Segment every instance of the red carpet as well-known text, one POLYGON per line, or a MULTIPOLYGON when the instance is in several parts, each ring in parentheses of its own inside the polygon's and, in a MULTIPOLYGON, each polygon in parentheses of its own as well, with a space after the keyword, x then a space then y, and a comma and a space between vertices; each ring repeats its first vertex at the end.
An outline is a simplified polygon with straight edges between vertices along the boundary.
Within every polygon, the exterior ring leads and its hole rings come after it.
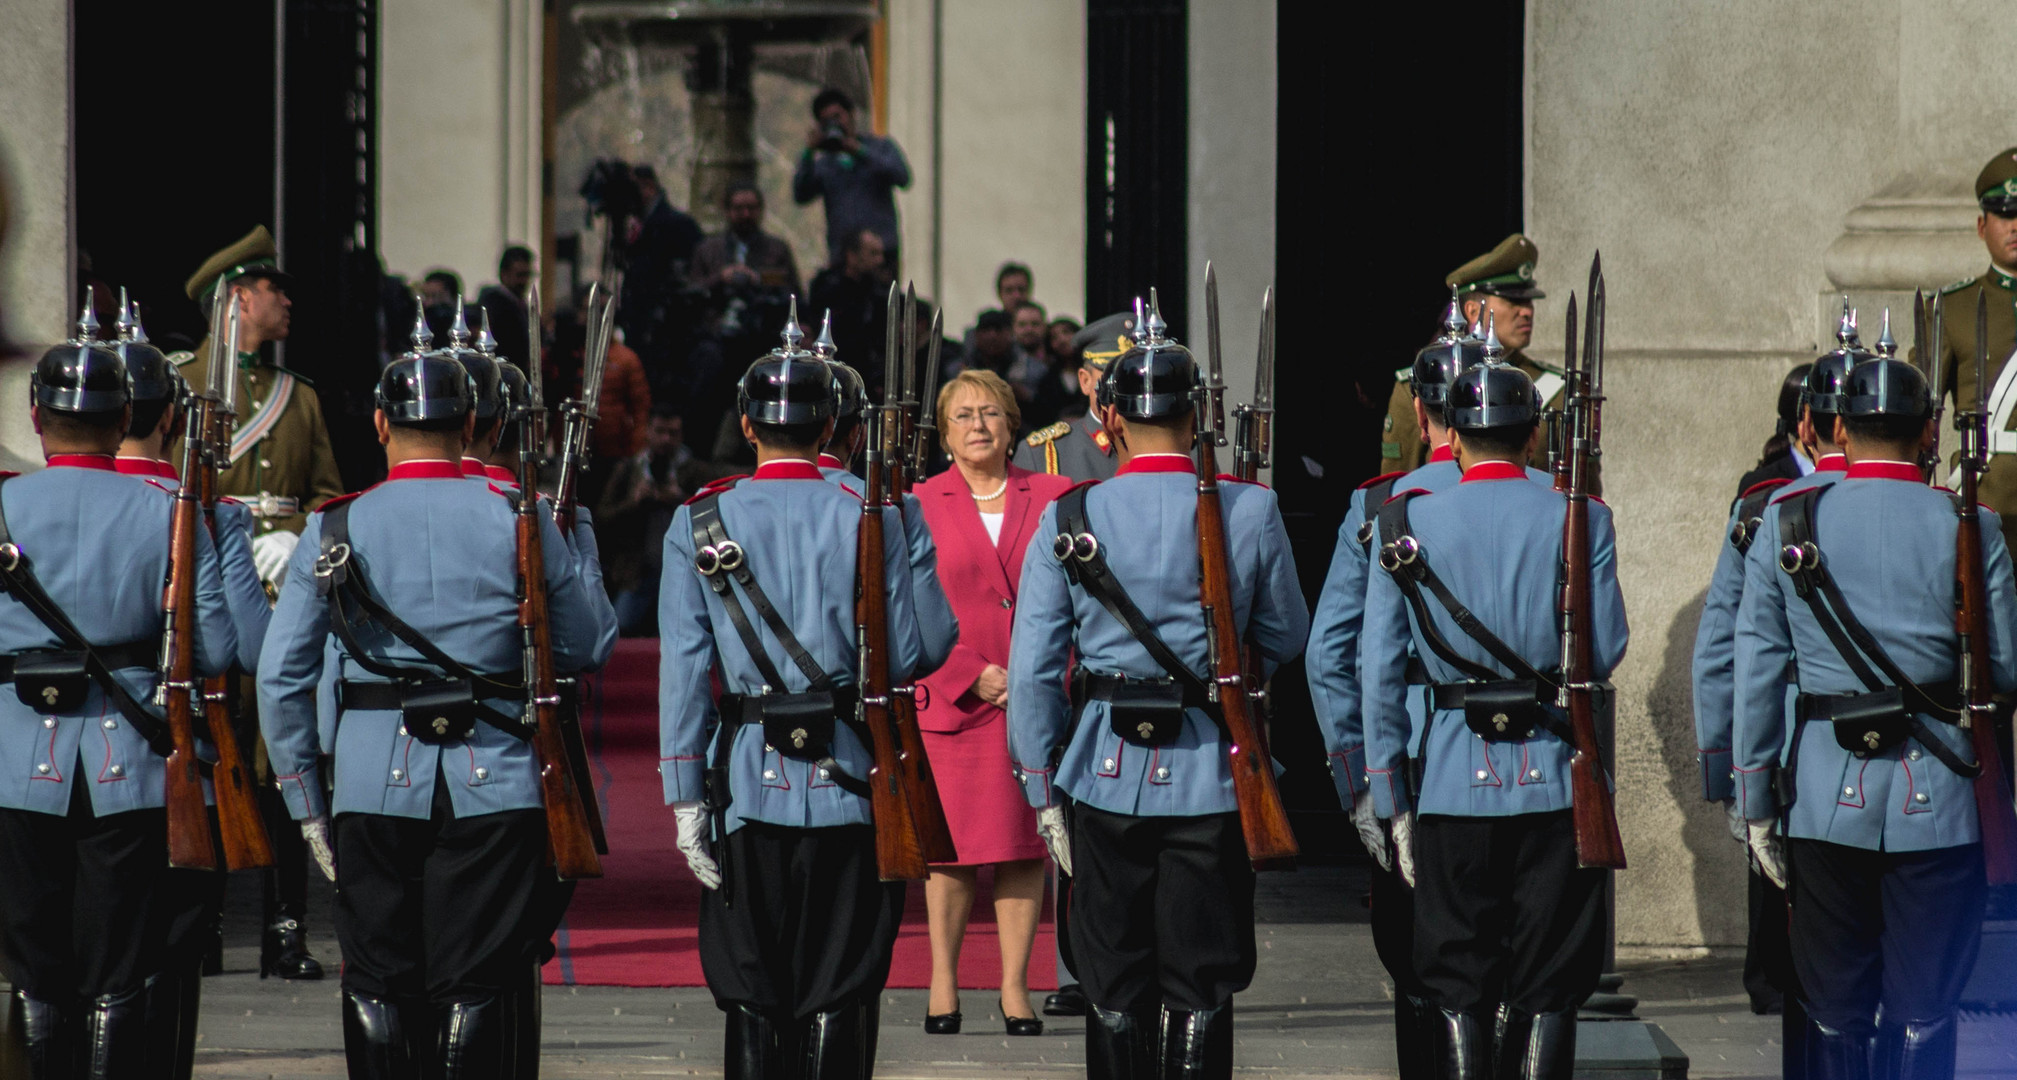
MULTIPOLYGON (((543 971, 549 985, 704 986, 696 945, 696 923, 701 890, 675 846, 675 828, 658 773, 657 639, 623 639, 607 668, 584 687, 582 723, 612 852, 603 859, 604 878, 581 883, 557 936, 558 955, 543 971)), ((922 884, 907 887, 907 910, 895 949, 889 987, 922 988, 929 984, 930 958, 922 884)), ((1000 953, 984 876, 962 955, 961 986, 979 990, 999 985, 1000 953)), ((1030 985, 1035 990, 1054 990, 1054 940, 1048 903, 1031 962, 1030 985)))

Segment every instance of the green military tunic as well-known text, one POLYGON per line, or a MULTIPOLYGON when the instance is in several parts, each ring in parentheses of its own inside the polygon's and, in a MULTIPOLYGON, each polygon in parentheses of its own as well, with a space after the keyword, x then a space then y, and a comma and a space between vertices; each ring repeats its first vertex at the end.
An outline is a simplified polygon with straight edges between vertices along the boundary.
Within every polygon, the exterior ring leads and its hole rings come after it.
MULTIPOLYGON (((1428 449, 1414 410, 1414 397, 1408 381, 1412 368, 1403 368, 1397 374, 1397 382, 1390 398, 1388 414, 1383 426, 1380 473, 1413 471, 1427 461, 1428 449)), ((1563 379, 1559 370, 1545 367, 1515 350, 1507 353, 1505 363, 1519 368, 1533 380, 1548 409, 1559 408, 1563 379)), ((1547 468, 1547 448, 1545 438, 1534 454, 1533 468, 1547 468)))
MULTIPOLYGON (((221 471, 219 492, 249 503, 257 520, 255 536, 279 529, 300 534, 308 514, 344 491, 315 389, 298 377, 263 361, 258 353, 240 353, 237 376, 237 418, 230 463, 221 471)), ((199 390, 207 386, 210 342, 207 337, 194 354, 176 353, 172 357, 191 386, 199 390)), ((179 446, 171 455, 171 460, 181 460, 179 446)))
POLYGON ((2017 543, 2017 481, 2017 431, 2017 366, 2007 364, 2017 339, 2017 279, 1992 266, 1979 277, 1955 283, 1941 290, 1943 310, 1942 356, 1943 390, 1954 395, 1955 408, 1965 411, 1976 407, 1975 374, 1975 312, 1978 296, 1987 295, 1987 380, 1991 460, 1988 471, 1979 481, 1979 501, 2003 515, 2005 539, 2017 543))

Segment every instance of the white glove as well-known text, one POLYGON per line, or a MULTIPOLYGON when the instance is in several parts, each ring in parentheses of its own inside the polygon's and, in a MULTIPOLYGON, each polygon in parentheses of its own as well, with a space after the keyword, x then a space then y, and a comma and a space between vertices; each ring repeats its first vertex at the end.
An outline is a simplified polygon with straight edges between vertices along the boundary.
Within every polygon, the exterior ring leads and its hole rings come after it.
POLYGON ((1392 870, 1392 862, 1388 849, 1386 832, 1374 810, 1370 791, 1362 791, 1355 796, 1350 812, 1352 822, 1363 845, 1378 863, 1382 870, 1392 870))
POLYGON ((1782 839, 1774 834, 1776 819, 1747 821, 1748 845, 1760 871, 1776 886, 1782 890, 1786 888, 1787 879, 1782 839))
POLYGON ((1735 841, 1741 844, 1748 843, 1748 832, 1746 819, 1738 808, 1734 798, 1727 798, 1722 801, 1727 817, 1727 823, 1729 831, 1735 841))
POLYGON ((308 849, 322 873, 332 884, 337 881, 336 862, 330 832, 330 818, 324 816, 305 819, 300 822, 300 827, 308 849))
POLYGON ((1038 832, 1048 848, 1060 871, 1067 876, 1071 876, 1073 872, 1071 852, 1064 816, 1064 808, 1059 805, 1038 810, 1038 832))
POLYGON ((287 566, 299 541, 297 534, 283 530, 275 530, 255 537, 251 545, 253 561, 260 579, 273 587, 277 593, 283 582, 287 566))
POLYGON ((1416 873, 1413 846, 1413 831, 1416 819, 1414 811, 1406 811, 1396 815, 1392 820, 1392 836, 1394 844, 1395 860, 1404 883, 1412 889, 1416 884, 1416 873))
POLYGON ((719 866, 708 852, 706 843, 709 827, 709 816, 705 805, 698 801, 676 802, 673 807, 677 828, 676 846, 686 858, 690 870, 703 886, 709 889, 717 889, 722 880, 719 866))

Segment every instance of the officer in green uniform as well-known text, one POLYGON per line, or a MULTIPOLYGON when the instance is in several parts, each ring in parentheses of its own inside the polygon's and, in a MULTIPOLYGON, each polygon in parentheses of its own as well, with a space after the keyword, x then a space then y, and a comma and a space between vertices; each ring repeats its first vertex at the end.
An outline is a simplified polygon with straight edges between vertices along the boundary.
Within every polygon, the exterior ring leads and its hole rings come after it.
MULTIPOLYGON (((226 466, 219 475, 219 492, 248 504, 253 516, 253 561, 268 589, 276 594, 308 514, 344 492, 316 392, 307 382, 262 354, 265 343, 285 340, 289 331, 288 276, 279 268, 274 240, 265 226, 258 226, 238 241, 209 257, 185 284, 185 293, 207 313, 216 288, 233 289, 239 306, 239 343, 236 398, 237 416, 226 466)), ((263 926, 260 974, 288 979, 321 979, 323 968, 307 947, 305 930, 307 850, 273 784, 263 739, 254 743, 261 804, 274 845, 277 865, 263 873, 263 926)), ((208 386, 209 336, 191 353, 170 355, 192 387, 208 386)), ((254 694, 244 694, 240 721, 250 742, 254 733, 254 694)), ((179 444, 169 458, 180 460, 179 444)))
MULTIPOLYGON (((1109 479, 1114 476, 1119 464, 1116 445, 1097 419, 1097 409, 1090 406, 1084 415, 1072 420, 1062 420, 1029 434, 1015 449, 1012 464, 1033 471, 1067 476, 1076 481, 1109 479)), ((1098 380, 1112 360, 1133 347, 1134 316, 1130 311, 1104 317, 1089 324, 1074 336, 1072 346, 1079 356, 1078 382, 1090 405, 1098 380)))
POLYGON ((2017 463, 2017 401, 2017 365, 2007 364, 2017 340, 2017 214, 2017 146, 1998 153, 1980 171, 1974 185, 1980 209, 1976 230, 1986 246, 1990 264, 1981 275, 1942 288, 1945 386, 1934 393, 1953 393, 1957 410, 1975 408, 1975 309, 1980 295, 1987 293, 1987 374, 1990 445, 1990 470, 1979 480, 1979 501, 2002 514, 2006 540, 2017 534, 2017 463))
MULTIPOLYGON (((1532 336, 1535 301, 1546 296, 1534 281, 1539 252, 1531 240, 1515 232, 1489 251, 1454 270, 1444 280, 1461 298, 1465 321, 1481 327, 1489 320, 1506 351, 1504 362, 1523 371, 1534 383, 1548 409, 1557 409, 1563 382, 1560 371, 1537 362, 1523 353, 1532 336)), ((1424 464, 1429 450, 1415 414, 1413 395, 1408 381, 1412 368, 1398 369, 1381 440, 1382 458, 1379 472, 1411 471, 1424 464)), ((1530 464, 1546 468, 1545 438, 1530 464)))
MULTIPOLYGON (((344 491, 316 393, 306 380, 262 355, 262 344, 286 339, 289 327, 288 277, 278 268, 272 235, 261 225, 240 240, 211 256, 186 282, 185 291, 206 312, 215 289, 224 285, 236 292, 240 306, 240 351, 238 357, 237 421, 228 466, 220 475, 220 492, 246 502, 255 517, 254 554, 263 579, 276 588, 308 513, 344 491)), ((192 387, 208 385, 209 337, 194 352, 171 355, 192 387)))

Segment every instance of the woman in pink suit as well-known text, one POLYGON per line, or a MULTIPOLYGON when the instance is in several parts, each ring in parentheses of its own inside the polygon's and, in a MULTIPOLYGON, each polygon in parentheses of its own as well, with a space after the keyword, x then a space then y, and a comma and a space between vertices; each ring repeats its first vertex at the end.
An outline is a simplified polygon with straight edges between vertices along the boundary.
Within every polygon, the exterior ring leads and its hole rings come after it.
POLYGON ((1009 1035, 1040 1035, 1043 1026, 1029 1000, 1026 976, 1043 898, 1045 848, 1036 831, 1035 817, 1016 781, 1005 734, 1006 664, 1023 555, 1045 507, 1072 485, 1067 478, 1020 469, 1008 463, 1020 417, 1014 392, 1000 377, 986 370, 968 370, 944 385, 935 404, 939 434, 954 467, 914 489, 937 550, 938 571, 960 625, 960 638, 946 664, 924 681, 931 695, 918 717, 960 861, 933 865, 926 887, 933 966, 926 1030, 935 1034, 959 1031, 958 961, 976 891, 979 866, 994 866, 994 901, 1003 966, 1000 1005, 1009 1035))

